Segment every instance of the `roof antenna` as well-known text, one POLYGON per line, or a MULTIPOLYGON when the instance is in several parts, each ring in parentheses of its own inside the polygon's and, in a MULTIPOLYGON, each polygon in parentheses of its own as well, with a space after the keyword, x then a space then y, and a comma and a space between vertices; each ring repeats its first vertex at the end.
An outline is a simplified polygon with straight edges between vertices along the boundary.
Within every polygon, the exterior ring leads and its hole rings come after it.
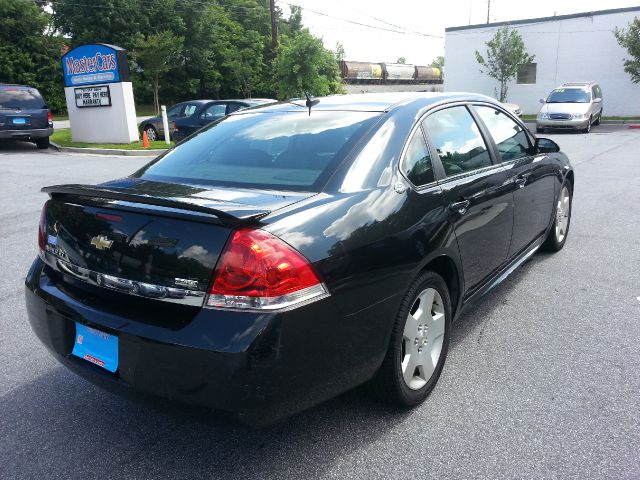
POLYGON ((320 101, 319 99, 314 99, 312 100, 310 95, 305 89, 304 93, 306 97, 306 105, 309 110, 309 117, 310 115, 312 106, 316 105, 321 102, 320 101))

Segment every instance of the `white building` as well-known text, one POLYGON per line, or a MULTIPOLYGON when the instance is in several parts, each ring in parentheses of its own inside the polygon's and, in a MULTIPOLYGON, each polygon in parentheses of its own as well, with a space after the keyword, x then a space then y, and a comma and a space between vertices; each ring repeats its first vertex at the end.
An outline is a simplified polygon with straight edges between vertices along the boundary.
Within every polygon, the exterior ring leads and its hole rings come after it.
POLYGON ((616 27, 627 29, 629 24, 636 16, 640 17, 640 6, 634 7, 515 21, 447 28, 445 36, 445 50, 446 64, 444 90, 448 92, 459 91, 477 92, 494 97, 499 88, 498 81, 481 72, 475 56, 476 49, 486 58, 486 42, 493 38, 497 30, 507 24, 520 33, 528 53, 535 56, 533 63, 523 70, 510 82, 507 101, 519 104, 525 114, 536 114, 540 108, 539 99, 545 97, 555 87, 565 82, 586 81, 596 81, 600 83, 603 92, 605 116, 627 116, 640 114, 640 84, 632 83, 629 74, 624 71, 623 59, 630 58, 627 50, 619 46, 612 32, 616 27))

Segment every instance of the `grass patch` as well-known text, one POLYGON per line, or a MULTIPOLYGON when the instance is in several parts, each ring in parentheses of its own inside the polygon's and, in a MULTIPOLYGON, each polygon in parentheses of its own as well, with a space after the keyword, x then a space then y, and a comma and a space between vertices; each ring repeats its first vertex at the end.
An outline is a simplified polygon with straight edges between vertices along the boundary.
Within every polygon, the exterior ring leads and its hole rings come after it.
MULTIPOLYGON (((130 143, 131 144, 110 144, 73 142, 71 138, 71 129, 61 129, 54 131, 50 138, 51 141, 61 146, 66 147, 89 148, 103 148, 110 149, 133 150, 146 150, 142 148, 142 141, 130 143)), ((150 141, 150 149, 164 149, 172 147, 174 144, 173 140, 168 147, 164 141, 150 141)))

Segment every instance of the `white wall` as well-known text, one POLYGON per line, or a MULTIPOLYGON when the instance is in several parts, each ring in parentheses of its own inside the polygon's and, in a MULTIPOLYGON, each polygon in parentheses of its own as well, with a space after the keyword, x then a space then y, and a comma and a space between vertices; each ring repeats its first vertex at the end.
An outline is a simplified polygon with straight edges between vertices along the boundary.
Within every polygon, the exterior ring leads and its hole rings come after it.
MULTIPOLYGON (((511 26, 519 31, 529 54, 534 54, 537 65, 537 84, 527 85, 517 84, 515 78, 510 82, 507 101, 519 104, 525 114, 536 114, 540 108, 539 99, 546 96, 551 89, 565 82, 593 80, 599 82, 603 91, 605 116, 627 116, 640 114, 640 84, 633 84, 628 74, 624 72, 623 59, 628 57, 628 52, 619 46, 612 32, 615 27, 626 28, 636 15, 640 17, 639 11, 614 13, 511 26)), ((479 72, 480 67, 475 58, 476 49, 486 57, 486 42, 492 38, 499 27, 489 26, 465 30, 447 31, 445 38, 445 52, 446 64, 444 90, 448 92, 459 91, 476 92, 494 97, 498 81, 479 72)))
POLYGON ((139 140, 139 132, 137 126, 134 98, 131 82, 109 83, 112 106, 76 108, 74 88, 81 87, 65 87, 65 93, 73 142, 102 143, 130 143, 139 140))

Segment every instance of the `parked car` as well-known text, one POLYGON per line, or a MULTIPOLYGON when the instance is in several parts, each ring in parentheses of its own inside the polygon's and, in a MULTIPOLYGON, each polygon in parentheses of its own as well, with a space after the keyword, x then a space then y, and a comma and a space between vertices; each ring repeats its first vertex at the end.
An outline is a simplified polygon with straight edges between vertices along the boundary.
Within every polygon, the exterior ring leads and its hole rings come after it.
POLYGON ((520 117, 522 116, 522 111, 521 107, 517 104, 512 103, 508 103, 502 102, 502 105, 509 111, 515 115, 515 116, 520 117))
POLYGON ((197 109, 190 117, 175 119, 173 123, 173 131, 175 140, 177 143, 199 129, 236 111, 251 107, 259 106, 277 102, 276 100, 270 99, 232 99, 228 100, 217 100, 199 104, 197 109))
MULTIPOLYGON (((187 118, 193 115, 201 105, 212 101, 214 100, 195 100, 178 103, 167 109, 167 113, 170 137, 173 138, 172 124, 176 119, 183 118, 187 118)), ((139 124, 140 130, 146 132, 147 136, 150 141, 164 139, 164 129, 161 115, 146 119, 139 124)))
POLYGON ((570 226, 574 172, 567 158, 553 141, 535 137, 496 101, 476 94, 387 93, 336 96, 284 103, 236 112, 200 131, 128 177, 97 185, 61 185, 42 188, 51 198, 44 204, 39 229, 39 253, 26 277, 27 316, 35 333, 60 362, 76 373, 105 388, 122 393, 145 392, 238 414, 245 422, 269 421, 314 405, 369 380, 380 397, 401 406, 416 406, 428 396, 443 370, 454 320, 542 247, 558 252, 565 244, 570 226))
POLYGON ((603 105, 603 99, 601 87, 596 82, 575 82, 564 84, 552 90, 546 99, 539 99, 543 105, 537 117, 535 130, 539 133, 543 133, 545 128, 562 129, 576 129, 586 133, 590 132, 592 125, 599 125, 602 119, 603 105))
POLYGON ((34 142, 39 149, 45 149, 49 147, 49 138, 53 131, 53 123, 52 114, 43 98, 37 89, 26 85, 0 84, 0 140, 22 140, 34 142))

